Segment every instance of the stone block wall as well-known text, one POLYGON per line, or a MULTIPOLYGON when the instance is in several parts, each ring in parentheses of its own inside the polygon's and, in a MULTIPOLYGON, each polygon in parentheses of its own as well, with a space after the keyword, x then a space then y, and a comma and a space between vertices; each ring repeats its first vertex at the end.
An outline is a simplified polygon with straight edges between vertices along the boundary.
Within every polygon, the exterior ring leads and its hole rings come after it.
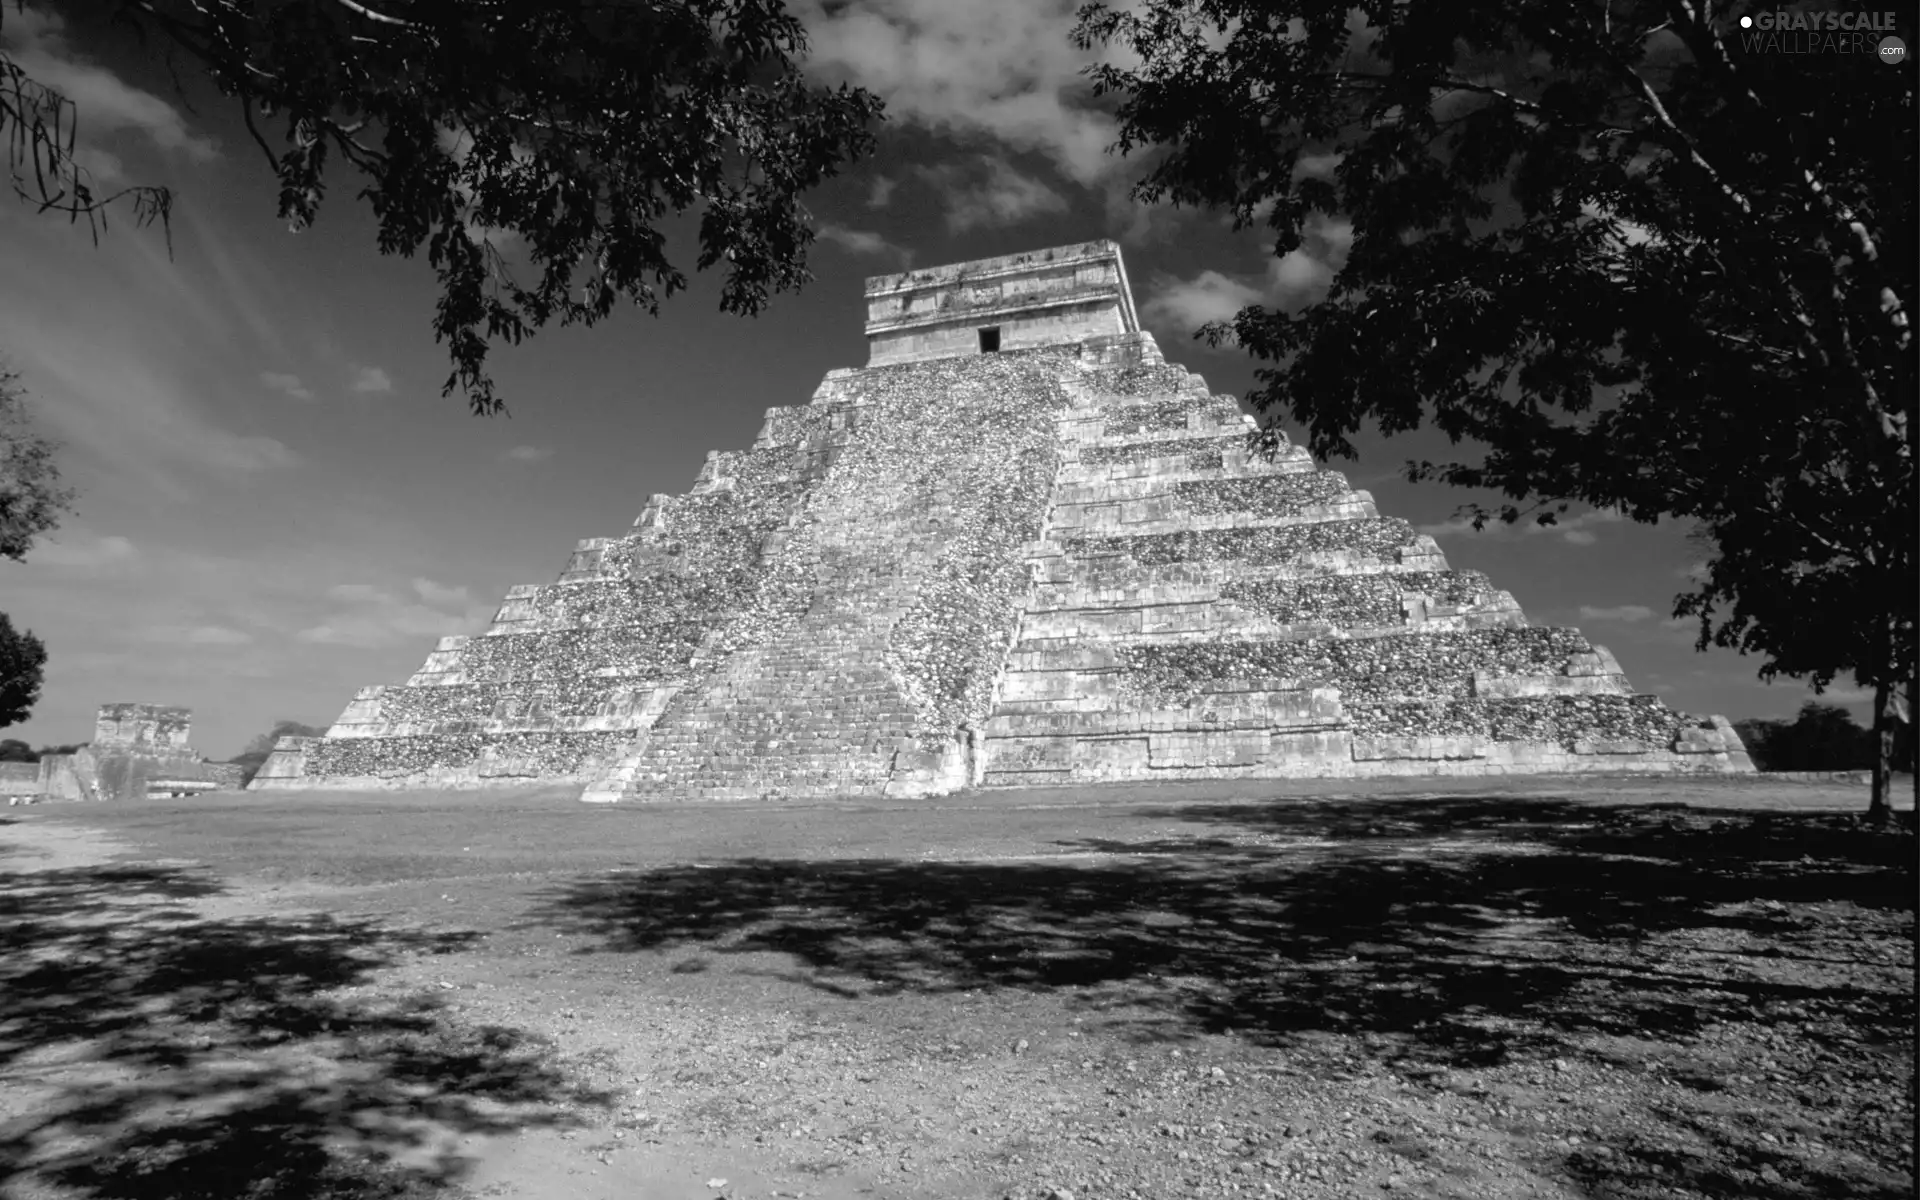
POLYGON ((1104 240, 872 278, 867 281, 869 367, 977 354, 982 330, 992 330, 1002 351, 1066 345, 1136 331, 1138 324, 1118 247, 1104 240))
POLYGON ((183 707, 135 703, 111 703, 99 707, 92 744, 98 747, 121 746, 137 746, 165 753, 185 753, 190 745, 191 710, 183 707))
POLYGON ((23 801, 29 802, 39 798, 43 790, 40 780, 41 767, 38 762, 0 762, 0 796, 5 796, 9 804, 17 804, 23 801))

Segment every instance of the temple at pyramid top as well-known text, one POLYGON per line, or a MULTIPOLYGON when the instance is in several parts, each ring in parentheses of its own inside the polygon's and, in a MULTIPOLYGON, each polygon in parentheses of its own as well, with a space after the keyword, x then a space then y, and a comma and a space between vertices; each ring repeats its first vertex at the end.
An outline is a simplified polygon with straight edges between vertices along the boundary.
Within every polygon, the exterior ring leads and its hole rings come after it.
POLYGON ((870 367, 988 352, 1077 343, 1093 337, 1134 333, 1139 328, 1119 246, 1103 240, 868 278, 865 285, 870 367))

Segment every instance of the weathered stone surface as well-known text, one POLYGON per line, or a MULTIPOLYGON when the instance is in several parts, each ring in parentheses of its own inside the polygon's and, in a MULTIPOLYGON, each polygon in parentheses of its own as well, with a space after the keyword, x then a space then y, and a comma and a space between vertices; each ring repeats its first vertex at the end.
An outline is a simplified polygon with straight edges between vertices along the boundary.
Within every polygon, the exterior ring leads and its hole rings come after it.
POLYGON ((1093 242, 872 278, 867 281, 869 367, 979 353, 982 347, 981 331, 991 330, 1001 352, 1136 332, 1138 324, 1118 247, 1108 242, 1093 242))
POLYGON ((191 714, 188 708, 135 703, 101 705, 97 716, 94 741, 71 754, 43 756, 37 764, 24 764, 33 774, 16 771, 0 792, 17 800, 126 800, 240 789, 244 771, 238 764, 205 762, 190 746, 191 714))
POLYGON ((531 779, 580 781, 590 801, 932 794, 967 786, 1094 780, 1602 770, 1751 770, 1733 731, 1633 694, 1615 659, 1574 630, 1530 627, 1517 601, 1478 572, 1452 569, 1437 544, 1294 446, 1252 454, 1239 404, 1164 357, 1137 325, 1117 247, 1094 243, 870 279, 867 367, 831 370, 805 406, 771 409, 749 450, 711 453, 688 495, 651 497, 626 536, 579 541, 555 584, 514 588, 483 635, 443 639, 405 686, 363 688, 323 739, 284 739, 254 786, 471 786, 531 779))

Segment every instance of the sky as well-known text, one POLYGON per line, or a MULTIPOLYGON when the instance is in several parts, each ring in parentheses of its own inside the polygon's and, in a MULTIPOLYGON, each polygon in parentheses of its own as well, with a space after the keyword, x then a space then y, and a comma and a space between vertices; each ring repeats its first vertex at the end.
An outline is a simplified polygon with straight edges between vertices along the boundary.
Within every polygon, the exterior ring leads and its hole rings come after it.
MULTIPOLYGON (((129 45, 86 37, 46 10, 6 2, 0 35, 22 69, 77 102, 82 153, 100 183, 164 183, 176 192, 171 244, 121 211, 96 245, 88 230, 0 196, 0 352, 18 372, 77 498, 76 512, 18 563, 0 559, 0 610, 45 641, 51 661, 30 720, 0 732, 36 745, 86 741, 99 704, 129 700, 191 707, 195 748, 224 759, 282 719, 328 725, 362 685, 405 682, 442 635, 482 633, 509 586, 553 581, 579 538, 623 535, 652 494, 687 490, 709 450, 748 447, 768 407, 806 404, 827 369, 864 364, 864 277, 1105 237, 1121 243, 1142 320, 1170 359, 1204 375, 1215 392, 1247 393, 1256 365, 1243 352, 1191 340, 1194 328, 1253 302, 1302 306, 1325 294, 1352 232, 1337 216, 1320 220, 1301 249, 1276 262, 1257 230, 1234 232, 1216 213, 1137 205, 1127 194, 1143 165, 1107 152, 1117 132, 1079 74, 1089 58, 1067 40, 1077 0, 799 0, 819 80, 858 82, 887 101, 878 154, 807 197, 821 236, 808 261, 817 279, 750 320, 718 312, 718 279, 700 275, 655 318, 631 309, 590 330, 549 330, 488 360, 511 417, 472 417, 460 395, 440 395, 449 362, 429 330, 438 285, 425 261, 382 257, 350 180, 337 173, 315 228, 294 234, 275 218, 276 183, 233 108, 129 45)), ((1635 685, 1686 711, 1788 717, 1811 695, 1801 683, 1760 683, 1757 658, 1693 650, 1694 626, 1668 617, 1701 553, 1682 524, 1644 525, 1589 511, 1552 527, 1472 531, 1454 516, 1467 493, 1399 478, 1405 460, 1446 455, 1443 438, 1361 436, 1358 458, 1328 464, 1437 539, 1454 567, 1485 570, 1537 623, 1576 625, 1615 653, 1635 685)), ((1826 697, 1864 715, 1864 694, 1838 685, 1826 697)), ((670 240, 691 273, 692 242, 670 240)))

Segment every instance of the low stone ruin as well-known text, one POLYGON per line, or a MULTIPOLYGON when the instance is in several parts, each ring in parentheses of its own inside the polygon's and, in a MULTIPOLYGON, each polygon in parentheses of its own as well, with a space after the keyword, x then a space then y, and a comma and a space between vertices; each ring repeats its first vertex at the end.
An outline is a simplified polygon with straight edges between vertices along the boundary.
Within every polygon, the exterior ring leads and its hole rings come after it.
POLYGON ((70 754, 45 755, 35 764, 0 764, 0 791, 13 804, 52 800, 121 800, 191 795, 242 788, 244 770, 237 764, 207 762, 190 747, 191 710, 183 707, 132 703, 117 703, 100 706, 93 740, 70 754))

